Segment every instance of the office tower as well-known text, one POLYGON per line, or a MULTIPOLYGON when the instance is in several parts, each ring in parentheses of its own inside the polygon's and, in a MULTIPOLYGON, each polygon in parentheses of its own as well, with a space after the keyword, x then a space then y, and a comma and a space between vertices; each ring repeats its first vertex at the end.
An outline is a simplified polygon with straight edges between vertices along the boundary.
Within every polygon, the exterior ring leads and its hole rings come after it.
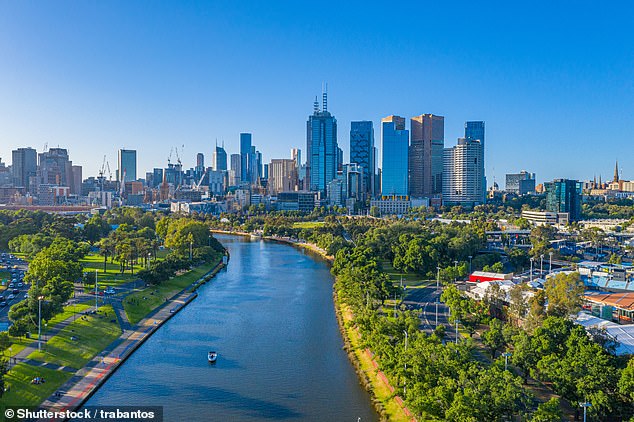
POLYGON ((350 162, 362 167, 363 172, 362 191, 369 197, 373 196, 374 192, 375 164, 375 157, 374 134, 373 125, 372 121, 351 121, 350 140, 350 162))
POLYGON ((533 194, 535 193, 535 173, 530 173, 523 170, 519 173, 515 174, 506 174, 506 180, 505 189, 507 192, 514 193, 518 195, 533 194))
POLYGON ((223 146, 220 147, 216 145, 215 150, 213 154, 212 161, 212 166, 213 170, 218 171, 227 171, 227 154, 223 146))
POLYGON ((136 174, 136 150, 132 150, 120 149, 118 152, 118 161, 117 180, 123 183, 133 181, 135 181, 137 177, 136 174))
POLYGON ((409 138, 409 131, 405 129, 405 118, 393 115, 382 119, 381 125, 382 161, 381 190, 382 196, 393 196, 404 197, 408 195, 408 160, 409 138))
POLYGON ((339 165, 338 161, 340 152, 337 142, 337 122, 335 118, 327 109, 327 93, 324 91, 322 95, 322 106, 320 111, 319 103, 315 97, 313 114, 309 116, 307 123, 307 133, 306 182, 303 188, 307 188, 311 191, 319 192, 322 196, 326 195, 327 186, 330 181, 336 178, 337 172, 339 165))
POLYGON ((202 153, 197 153, 196 160, 196 168, 199 169, 204 169, 204 154, 202 153))
POLYGON ((69 184, 70 186, 70 192, 73 194, 81 195, 82 181, 83 180, 82 175, 82 166, 72 165, 71 167, 72 177, 69 184))
MULTIPOLYGON (((485 157, 485 121, 466 121, 465 124, 465 139, 470 140, 480 140, 482 147, 482 153, 481 160, 484 167, 485 157)), ((482 185, 485 192, 484 193, 486 196, 486 176, 483 172, 483 183, 482 185)))
POLYGON ((163 169, 161 168, 154 168, 153 171, 153 175, 151 187, 158 187, 163 180, 163 169))
POLYGON ((275 195, 281 192, 295 191, 297 187, 297 169, 295 160, 291 159, 272 159, 269 168, 268 188, 271 195, 275 195))
POLYGON ((263 169, 262 154, 260 151, 256 151, 255 157, 256 159, 256 167, 257 171, 255 175, 254 182, 255 183, 257 183, 260 178, 262 177, 263 173, 263 169))
POLYGON ((242 172, 241 168, 242 162, 242 154, 231 154, 230 159, 230 179, 229 184, 232 186, 238 186, 241 184, 242 180, 241 176, 242 172))
POLYGON ((301 149, 296 148, 292 148, 291 151, 291 160, 292 158, 295 162, 296 164, 296 167, 300 167, 302 163, 301 160, 301 149))
POLYGON ((467 140, 463 138, 459 138, 456 146, 444 149, 444 169, 443 188, 442 192, 443 198, 443 203, 447 205, 462 205, 470 207, 484 203, 484 199, 485 191, 482 186, 483 181, 484 167, 481 159, 483 146, 480 140, 467 140))
POLYGON ((422 114, 422 115, 411 118, 411 144, 409 150, 409 173, 410 193, 413 198, 429 197, 442 192, 444 133, 444 117, 431 114, 422 114))
POLYGON ((581 217, 582 184, 576 180, 562 179, 556 179, 552 182, 547 182, 543 184, 546 192, 546 207, 547 211, 562 213, 569 213, 569 221, 578 221, 581 217))
POLYGON ((37 153, 35 149, 31 148, 20 148, 12 151, 12 163, 13 185, 16 187, 25 187, 29 192, 30 182, 30 178, 37 175, 37 153))
POLYGON ((240 133, 240 141, 241 171, 240 178, 241 182, 253 182, 250 178, 251 173, 250 168, 253 164, 249 162, 252 160, 251 154, 252 154, 252 133, 240 133))
POLYGON ((68 153, 66 149, 58 148, 50 148, 48 151, 38 154, 39 161, 38 176, 40 184, 63 186, 69 186, 72 172, 72 163, 69 159, 68 153))
POLYGON ((269 164, 264 164, 263 169, 264 172, 263 177, 266 180, 268 180, 269 176, 269 164))

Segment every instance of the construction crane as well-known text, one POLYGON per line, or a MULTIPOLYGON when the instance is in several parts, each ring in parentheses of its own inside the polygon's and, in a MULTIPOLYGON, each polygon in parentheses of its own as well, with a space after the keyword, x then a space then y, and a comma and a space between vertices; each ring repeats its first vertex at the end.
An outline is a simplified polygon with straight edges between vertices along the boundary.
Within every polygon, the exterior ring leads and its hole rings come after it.
POLYGON ((194 186, 194 190, 198 191, 204 179, 207 174, 208 170, 208 168, 206 168, 202 176, 198 182, 194 186))

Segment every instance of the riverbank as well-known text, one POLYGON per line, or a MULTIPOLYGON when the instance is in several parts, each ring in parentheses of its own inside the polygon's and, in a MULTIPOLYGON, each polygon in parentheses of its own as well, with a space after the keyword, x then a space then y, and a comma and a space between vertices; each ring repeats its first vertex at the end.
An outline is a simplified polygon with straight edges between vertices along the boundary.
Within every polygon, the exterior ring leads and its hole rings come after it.
MULTIPOLYGON (((397 421, 417 421, 406 407, 400 397, 394 393, 394 389, 380 370, 370 351, 366 349, 362 349, 360 345, 361 340, 360 335, 354 326, 354 317, 346 305, 340 302, 336 290, 333 294, 334 308, 339 328, 349 360, 355 369, 360 383, 370 395, 374 408, 382 420, 397 421)), ((317 254, 331 265, 334 263, 334 257, 316 245, 287 238, 272 236, 266 236, 261 239, 282 243, 317 254)), ((252 237, 250 233, 213 230, 217 233, 252 237)))
POLYGON ((160 306, 154 310, 131 329, 125 330, 121 336, 74 374, 72 378, 39 406, 42 408, 53 411, 65 411, 79 408, 133 353, 167 321, 198 296, 195 289, 215 276, 225 265, 221 259, 212 269, 167 300, 160 306))

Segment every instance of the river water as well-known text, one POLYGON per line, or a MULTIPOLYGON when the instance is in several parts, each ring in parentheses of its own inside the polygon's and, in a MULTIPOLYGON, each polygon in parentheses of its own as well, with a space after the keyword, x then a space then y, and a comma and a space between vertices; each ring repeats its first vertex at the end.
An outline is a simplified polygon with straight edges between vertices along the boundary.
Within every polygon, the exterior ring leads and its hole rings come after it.
POLYGON ((209 283, 199 289, 199 297, 165 324, 131 356, 85 405, 90 406, 113 405, 164 406, 165 421, 205 421, 305 420, 324 421, 377 421, 368 393, 361 387, 345 352, 334 313, 332 298, 332 277, 326 264, 320 260, 286 245, 231 236, 218 235, 218 239, 229 249, 231 256, 230 264, 209 283), (207 362, 208 350, 218 350, 219 358, 214 366, 207 362))

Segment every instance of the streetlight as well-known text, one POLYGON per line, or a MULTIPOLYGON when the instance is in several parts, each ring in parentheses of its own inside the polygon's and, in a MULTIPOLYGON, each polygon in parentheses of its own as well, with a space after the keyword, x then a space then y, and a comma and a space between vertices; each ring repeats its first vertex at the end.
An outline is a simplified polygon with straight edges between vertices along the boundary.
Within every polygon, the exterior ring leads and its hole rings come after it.
POLYGON ((42 350, 41 349, 41 302, 44 298, 45 297, 40 295, 39 297, 38 295, 38 351, 42 350))
POLYGON ((151 252, 148 252, 147 268, 149 269, 151 260, 151 252))
MULTIPOLYGON (((407 350, 408 342, 408 333, 406 330, 402 330, 405 335, 405 345, 404 349, 406 353, 407 350)), ((406 383, 404 383, 404 396, 406 393, 406 383)), ((406 373, 407 367, 407 362, 405 362, 404 367, 406 373)))
POLYGON ((505 371, 509 370, 508 369, 508 358, 513 354, 509 352, 505 352, 501 355, 505 357, 505 371))
POLYGON ((192 261, 192 252, 193 244, 193 240, 190 240, 190 261, 192 261))
POLYGON ((587 408, 591 406, 592 405, 591 403, 586 401, 587 402, 579 403, 579 406, 583 408, 583 421, 586 422, 587 412, 587 408))
POLYGON ((540 256, 541 261, 540 262, 540 277, 542 277, 543 273, 543 260, 544 256, 542 253, 540 256))
POLYGON ((98 309, 98 271, 99 270, 95 269, 95 310, 97 313, 98 309))
MULTIPOLYGON (((454 282, 458 281, 457 280, 457 273, 458 272, 454 271, 454 282)), ((457 265, 458 261, 456 260, 454 260, 454 268, 457 269, 457 265)))
POLYGON ((456 319, 455 324, 455 336, 456 334, 455 344, 458 344, 458 323, 460 322, 459 319, 456 319))
POLYGON ((533 278, 533 267, 534 257, 531 257, 530 260, 530 280, 532 284, 533 278))
POLYGON ((469 257, 468 255, 469 261, 469 274, 473 273, 472 272, 472 258, 474 258, 470 255, 469 257))
POLYGON ((552 272, 552 257, 553 253, 551 250, 549 253, 549 274, 553 273, 552 272))

